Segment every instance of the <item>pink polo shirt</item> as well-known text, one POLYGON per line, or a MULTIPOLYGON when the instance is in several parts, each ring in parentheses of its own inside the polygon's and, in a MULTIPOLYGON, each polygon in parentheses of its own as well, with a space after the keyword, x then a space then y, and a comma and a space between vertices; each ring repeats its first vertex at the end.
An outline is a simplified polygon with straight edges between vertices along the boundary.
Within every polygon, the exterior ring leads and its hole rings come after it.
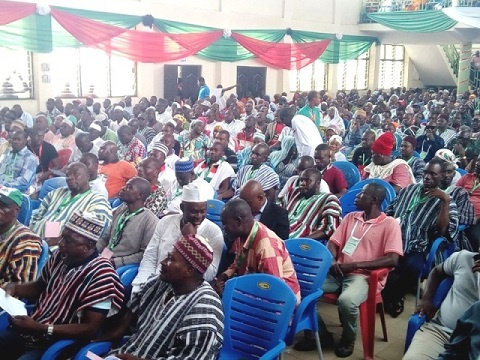
POLYGON ((464 175, 457 181, 456 186, 464 188, 470 195, 470 200, 474 207, 474 212, 476 218, 480 217, 480 180, 477 181, 477 185, 475 190, 473 190, 475 185, 475 181, 477 178, 477 173, 468 173, 464 175))
MULTIPOLYGON (((363 217, 363 211, 348 213, 329 240, 339 247, 337 258, 337 263, 348 263, 375 260, 390 253, 395 253, 402 256, 403 252, 401 230, 399 223, 393 217, 389 217, 382 213, 379 217, 365 221, 363 217), (360 240, 357 246, 350 256, 342 252, 351 235, 360 240)), ((370 271, 359 269, 352 273, 368 276, 370 271)), ((384 286, 387 278, 380 280, 379 286, 381 290, 384 286)))

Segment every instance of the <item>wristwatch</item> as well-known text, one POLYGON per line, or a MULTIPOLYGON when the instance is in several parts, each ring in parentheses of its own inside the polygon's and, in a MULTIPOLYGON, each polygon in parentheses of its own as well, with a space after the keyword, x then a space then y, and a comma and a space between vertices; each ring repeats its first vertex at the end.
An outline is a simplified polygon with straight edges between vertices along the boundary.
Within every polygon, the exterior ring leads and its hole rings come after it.
POLYGON ((48 325, 47 330, 47 336, 50 337, 53 335, 54 327, 53 325, 48 325))

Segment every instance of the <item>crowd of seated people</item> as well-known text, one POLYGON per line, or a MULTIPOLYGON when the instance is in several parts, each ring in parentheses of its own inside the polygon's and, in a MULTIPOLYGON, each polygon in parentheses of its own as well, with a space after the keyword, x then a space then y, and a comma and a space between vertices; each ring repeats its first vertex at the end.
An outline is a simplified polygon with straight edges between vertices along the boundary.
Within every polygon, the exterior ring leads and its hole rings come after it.
MULTIPOLYGON (((287 94, 241 99, 234 95, 213 97, 203 79, 198 100, 142 98, 134 105, 130 96, 114 104, 108 98, 101 103, 90 97, 63 104, 61 99, 48 99, 45 110, 33 117, 18 106, 0 109, 0 283, 11 296, 37 301, 33 314, 10 318, 10 327, 0 332, 0 344, 16 344, 5 358, 16 359, 24 354, 38 360, 50 345, 61 338, 117 340, 129 331, 129 341, 111 350, 117 358, 216 358, 223 341, 223 314, 221 299, 227 280, 251 273, 267 273, 283 279, 300 303, 300 286, 285 242, 304 236, 324 243, 334 258, 322 290, 339 295, 338 303, 343 332, 336 343, 320 319, 320 340, 325 347, 334 347, 336 356, 347 357, 353 353, 360 305, 367 299, 369 272, 384 267, 392 270, 378 285, 387 311, 393 318, 403 313, 406 293, 412 292, 435 239, 442 237, 459 252, 448 258, 439 253, 418 310, 433 318, 413 340, 405 358, 436 359, 445 348, 455 351, 455 323, 479 298, 478 283, 473 279, 480 266, 475 256, 480 244, 480 119, 477 92, 460 94, 453 90, 392 89, 388 91, 340 91, 332 97, 324 91, 297 92, 289 102, 287 94), (357 211, 345 214, 341 199, 351 193, 352 178, 341 165, 346 163, 360 174, 355 180, 379 179, 359 189, 353 204, 357 211), (453 290, 436 316, 430 302, 440 278, 454 276, 453 290), (130 286, 123 289, 115 270, 134 263, 140 267, 130 286), (40 204, 25 225, 17 220, 21 206, 28 196, 40 204), (208 220, 208 202, 214 199, 225 204, 217 223, 208 220), (62 178, 64 185, 42 194, 52 178, 62 178), (41 269, 42 239, 49 245, 48 261, 41 269), (460 292, 469 292, 455 311, 450 311, 460 292), (426 345, 435 337, 436 347, 426 345)), ((299 351, 314 351, 317 343, 308 330, 294 348, 299 351)), ((464 323, 479 310, 472 308, 464 323)))

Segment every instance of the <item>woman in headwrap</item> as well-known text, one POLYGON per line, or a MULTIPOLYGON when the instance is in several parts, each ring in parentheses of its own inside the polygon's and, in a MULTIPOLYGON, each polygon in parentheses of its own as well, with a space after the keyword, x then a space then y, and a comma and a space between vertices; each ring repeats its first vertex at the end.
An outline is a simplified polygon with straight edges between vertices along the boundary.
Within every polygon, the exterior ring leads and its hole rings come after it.
POLYGON ((174 130, 174 136, 177 141, 180 133, 181 134, 184 130, 186 130, 187 121, 185 117, 184 116, 180 114, 177 114, 173 116, 173 120, 175 121, 176 125, 175 129, 174 130))
POLYGON ((339 114, 337 108, 332 106, 328 110, 328 114, 323 120, 322 127, 326 128, 326 129, 332 126, 334 126, 338 129, 340 137, 341 135, 342 137, 345 132, 345 127, 343 119, 339 114))
POLYGON ((279 175, 280 181, 280 186, 282 189, 288 179, 295 174, 296 168, 296 164, 298 153, 296 148, 295 139, 293 136, 286 136, 281 143, 281 149, 270 154, 270 161, 275 171, 279 175))
POLYGON ((208 137, 203 133, 204 129, 204 123, 201 119, 196 119, 191 122, 189 132, 182 132, 178 139, 181 145, 183 152, 183 157, 190 157, 194 160, 195 166, 199 163, 205 159, 206 151, 210 145, 210 141, 208 137))
POLYGON ((328 141, 328 143, 330 150, 331 160, 332 162, 339 161, 347 161, 347 160, 344 154, 339 151, 343 148, 342 144, 343 146, 342 138, 338 135, 332 135, 328 141))

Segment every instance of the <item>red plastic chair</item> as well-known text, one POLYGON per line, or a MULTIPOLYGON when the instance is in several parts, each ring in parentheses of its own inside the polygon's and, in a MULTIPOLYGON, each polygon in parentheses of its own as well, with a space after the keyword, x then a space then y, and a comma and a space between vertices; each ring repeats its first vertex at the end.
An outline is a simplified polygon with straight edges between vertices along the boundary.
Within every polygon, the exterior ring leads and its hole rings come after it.
POLYGON ((72 150, 69 148, 66 148, 58 150, 58 156, 60 160, 60 168, 61 168, 65 167, 68 163, 69 160, 72 153, 72 150))
MULTIPOLYGON (((377 306, 379 305, 379 312, 382 326, 384 341, 388 343, 387 329, 385 319, 385 313, 383 303, 383 299, 380 291, 378 291, 378 284, 379 280, 387 276, 390 270, 386 268, 371 271, 369 278, 369 287, 367 299, 365 302, 360 305, 359 313, 360 317, 360 324, 362 339, 364 354, 364 359, 369 360, 374 358, 375 319, 377 306)), ((327 303, 336 305, 338 301, 338 295, 331 293, 323 294, 322 301, 327 303)))

